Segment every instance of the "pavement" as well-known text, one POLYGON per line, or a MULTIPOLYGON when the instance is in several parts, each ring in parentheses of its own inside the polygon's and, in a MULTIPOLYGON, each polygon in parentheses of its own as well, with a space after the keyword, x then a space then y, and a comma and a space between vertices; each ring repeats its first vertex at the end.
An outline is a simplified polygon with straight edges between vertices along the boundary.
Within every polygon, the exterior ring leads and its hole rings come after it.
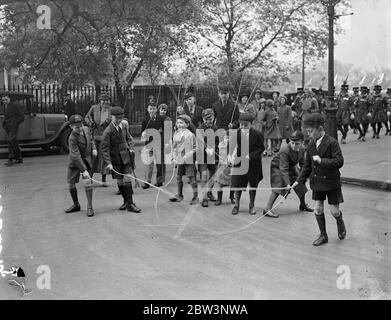
MULTIPOLYGON (((66 181, 67 155, 41 155, 26 156, 24 164, 12 167, 0 166, 0 198, 2 225, 1 230, 2 248, 0 259, 6 270, 12 266, 21 266, 27 275, 27 287, 33 291, 24 300, 46 299, 240 299, 363 299, 390 299, 391 280, 389 269, 391 262, 391 218, 389 214, 390 192, 347 185, 343 187, 344 202, 342 206, 348 237, 342 241, 338 239, 335 221, 326 208, 326 217, 329 243, 321 247, 313 247, 312 242, 319 233, 313 214, 298 211, 298 199, 293 193, 277 207, 278 219, 266 218, 261 214, 271 191, 261 190, 257 192, 255 217, 248 214, 248 194, 244 192, 240 213, 236 216, 231 215, 232 206, 228 199, 228 191, 224 190, 223 205, 218 208, 212 204, 207 208, 189 205, 192 188, 185 182, 185 201, 174 204, 168 201, 168 193, 176 192, 175 179, 158 194, 156 189, 135 189, 134 200, 143 213, 137 214, 117 210, 122 202, 121 196, 114 195, 117 189, 114 179, 108 178, 109 188, 95 186, 94 191, 95 217, 86 217, 86 200, 82 185, 78 185, 81 212, 66 215, 64 211, 71 203, 66 181), (341 288, 337 283, 345 283, 347 287, 341 288), (44 274, 46 283, 42 288, 44 274)), ((0 299, 20 299, 18 288, 7 283, 8 278, 0 278, 0 299)), ((269 187, 269 158, 264 159, 264 178, 260 185, 261 189, 269 187)), ((137 176, 142 178, 144 168, 137 156, 137 176)), ((166 182, 174 176, 171 165, 168 169, 166 182)), ((313 206, 310 193, 306 201, 313 206)))

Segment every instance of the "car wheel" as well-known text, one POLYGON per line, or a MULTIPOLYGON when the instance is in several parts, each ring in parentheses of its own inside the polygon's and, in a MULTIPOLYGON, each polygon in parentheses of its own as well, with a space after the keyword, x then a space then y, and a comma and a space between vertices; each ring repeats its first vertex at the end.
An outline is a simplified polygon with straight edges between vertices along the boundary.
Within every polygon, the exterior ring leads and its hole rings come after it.
POLYGON ((71 129, 69 128, 65 128, 67 129, 64 129, 60 136, 60 143, 63 149, 66 153, 69 153, 69 150, 68 139, 71 132, 71 129))

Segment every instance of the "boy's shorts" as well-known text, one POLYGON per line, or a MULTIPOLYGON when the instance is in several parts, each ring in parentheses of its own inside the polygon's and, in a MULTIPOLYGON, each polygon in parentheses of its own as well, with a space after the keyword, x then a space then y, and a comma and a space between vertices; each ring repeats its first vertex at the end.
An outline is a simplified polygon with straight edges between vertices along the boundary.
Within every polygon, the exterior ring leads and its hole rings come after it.
POLYGON ((312 199, 315 200, 322 201, 326 200, 326 196, 327 196, 328 202, 330 205, 337 205, 344 202, 344 201, 341 188, 339 188, 334 190, 328 191, 321 191, 323 192, 317 191, 313 191, 312 195, 312 199))
POLYGON ((179 176, 183 176, 185 175, 188 177, 195 177, 195 165, 193 164, 179 164, 178 167, 177 175, 179 176))

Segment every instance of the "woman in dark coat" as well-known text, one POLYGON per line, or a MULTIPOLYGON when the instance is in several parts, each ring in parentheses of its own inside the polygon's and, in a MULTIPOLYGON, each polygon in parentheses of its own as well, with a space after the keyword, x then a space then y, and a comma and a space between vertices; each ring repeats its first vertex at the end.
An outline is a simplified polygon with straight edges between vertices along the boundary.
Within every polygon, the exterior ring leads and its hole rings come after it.
MULTIPOLYGON (((246 166, 246 160, 244 164, 240 163, 235 163, 232 172, 231 182, 232 188, 236 188, 235 193, 235 205, 232 211, 233 216, 234 215, 238 214, 242 189, 246 189, 248 184, 249 184, 251 188, 257 188, 259 182, 263 179, 262 168, 262 152, 264 151, 263 138, 262 134, 257 130, 251 127, 251 123, 253 119, 252 113, 242 113, 239 118, 240 126, 236 136, 231 136, 230 141, 231 146, 230 150, 234 150, 232 156, 241 159, 247 158, 247 164, 248 166, 246 172, 242 172, 246 166), (243 150, 246 154, 242 154, 242 147, 247 145, 249 150, 243 150), (242 142, 242 134, 246 140, 242 142)), ((249 212, 252 215, 256 214, 254 206, 256 190, 250 190, 249 193, 250 197, 249 212)))
POLYGON ((282 141, 282 139, 286 139, 286 142, 289 143, 289 140, 291 135, 293 131, 292 122, 292 112, 291 107, 286 104, 287 100, 286 96, 281 96, 280 99, 280 105, 277 110, 278 116, 278 126, 280 131, 281 137, 279 141, 279 145, 278 149, 280 148, 282 141))
MULTIPOLYGON (((303 133, 300 131, 294 131, 290 138, 290 142, 282 147, 272 160, 270 171, 270 180, 272 188, 287 188, 285 189, 277 189, 272 191, 268 201, 267 207, 263 212, 264 215, 271 217, 278 218, 278 214, 271 211, 272 207, 279 195, 285 196, 288 191, 290 185, 292 185, 297 179, 299 175, 299 171, 298 164, 301 169, 304 163, 304 159, 305 149, 303 145, 304 137, 303 133)), ((302 211, 313 212, 313 209, 309 208, 305 201, 305 193, 308 191, 304 183, 293 188, 300 200, 299 210, 302 211)))
POLYGON ((269 156, 273 155, 273 151, 277 151, 278 145, 278 140, 282 138, 281 137, 280 131, 278 125, 278 115, 274 108, 274 102, 271 100, 267 100, 266 103, 265 114, 264 118, 265 124, 265 132, 264 130, 265 139, 269 140, 270 142, 267 147, 269 156))

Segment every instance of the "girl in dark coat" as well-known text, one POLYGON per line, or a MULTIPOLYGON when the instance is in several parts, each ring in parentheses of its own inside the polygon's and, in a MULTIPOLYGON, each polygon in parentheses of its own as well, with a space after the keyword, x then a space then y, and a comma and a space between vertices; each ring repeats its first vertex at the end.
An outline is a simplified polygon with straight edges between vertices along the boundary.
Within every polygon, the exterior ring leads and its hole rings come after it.
MULTIPOLYGON (((291 135, 289 144, 283 146, 280 150, 274 157, 271 163, 270 174, 271 188, 287 188, 285 189, 279 189, 273 190, 269 198, 266 209, 263 212, 264 215, 271 217, 278 218, 278 215, 271 211, 272 207, 279 195, 285 196, 289 189, 289 186, 293 184, 297 179, 299 174, 299 170, 298 166, 302 167, 304 163, 304 159, 305 149, 303 145, 304 137, 303 133, 300 131, 296 131, 291 135)), ((305 193, 308 191, 304 183, 295 187, 295 191, 300 200, 299 210, 302 211, 313 212, 314 210, 308 207, 308 206, 305 202, 305 193)))

